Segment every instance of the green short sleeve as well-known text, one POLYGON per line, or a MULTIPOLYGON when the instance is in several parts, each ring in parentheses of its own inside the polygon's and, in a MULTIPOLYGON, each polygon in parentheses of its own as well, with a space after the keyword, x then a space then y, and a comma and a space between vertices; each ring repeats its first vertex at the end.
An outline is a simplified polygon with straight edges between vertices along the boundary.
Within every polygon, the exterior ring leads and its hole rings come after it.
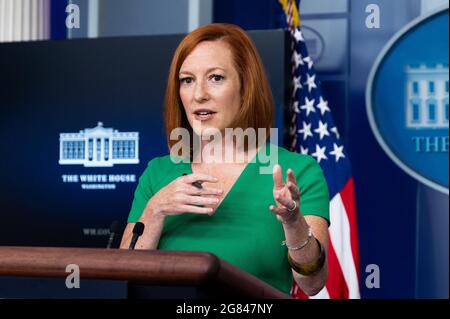
POLYGON ((153 178, 156 173, 158 158, 153 158, 149 163, 147 167, 144 172, 139 179, 139 182, 135 191, 133 200, 130 212, 128 218, 128 222, 134 223, 138 221, 143 211, 151 197, 154 195, 152 184, 153 178))

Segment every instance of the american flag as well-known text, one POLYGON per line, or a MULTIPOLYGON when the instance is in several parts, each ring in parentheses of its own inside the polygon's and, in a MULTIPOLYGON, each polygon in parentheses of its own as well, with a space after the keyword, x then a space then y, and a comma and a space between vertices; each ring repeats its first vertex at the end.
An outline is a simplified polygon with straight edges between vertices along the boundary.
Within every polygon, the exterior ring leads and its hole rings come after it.
MULTIPOLYGON (((337 128, 334 123, 328 102, 323 96, 317 74, 314 69, 314 64, 308 53, 304 38, 301 30, 297 6, 294 0, 279 0, 286 15, 287 26, 292 38, 292 72, 293 86, 291 103, 290 150, 314 157, 320 165, 324 173, 329 188, 330 198, 330 217, 328 259, 328 277, 325 288, 317 295, 309 298, 328 299, 349 299, 360 298, 359 279, 360 275, 356 215, 354 196, 354 187, 349 160, 347 156, 337 128)), ((291 292, 292 297, 302 299, 307 297, 294 282, 291 292)))

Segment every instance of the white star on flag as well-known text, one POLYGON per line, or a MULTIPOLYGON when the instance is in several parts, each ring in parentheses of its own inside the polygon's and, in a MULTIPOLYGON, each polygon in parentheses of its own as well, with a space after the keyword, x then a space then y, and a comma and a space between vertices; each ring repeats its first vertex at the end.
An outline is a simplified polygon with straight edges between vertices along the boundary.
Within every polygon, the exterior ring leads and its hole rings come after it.
POLYGON ((329 130, 334 133, 336 135, 337 139, 340 139, 340 136, 338 132, 337 127, 334 127, 329 130))
POLYGON ((330 152, 331 155, 335 156, 335 159, 337 163, 341 157, 344 158, 345 156, 343 152, 344 145, 338 146, 334 143, 333 144, 333 151, 330 152))
POLYGON ((309 152, 308 148, 304 148, 303 146, 300 146, 300 150, 301 154, 306 155, 308 155, 308 150, 309 152))
POLYGON ((315 83, 315 79, 316 75, 310 76, 308 73, 307 75, 307 81, 303 84, 306 84, 308 86, 308 90, 310 93, 312 88, 317 88, 316 84, 315 83))
POLYGON ((296 94, 297 90, 302 88, 301 81, 301 76, 297 76, 299 77, 294 77, 294 95, 296 94))
POLYGON ((328 123, 324 123, 320 120, 319 119, 319 124, 318 128, 313 131, 317 133, 320 135, 320 140, 322 140, 325 135, 328 136, 330 135, 327 129, 328 123))
POLYGON ((330 112, 330 110, 328 106, 328 102, 322 99, 324 98, 320 97, 320 103, 315 106, 319 109, 320 109, 321 113, 322 116, 326 111, 330 112))
POLYGON ((295 68, 298 68, 299 65, 304 65, 303 59, 301 54, 296 52, 295 50, 294 53, 292 57, 292 61, 293 60, 295 64, 295 68))
POLYGON ((310 112, 315 112, 314 104, 315 100, 314 99, 310 100, 309 101, 308 97, 305 97, 305 104, 299 107, 301 108, 299 109, 306 110, 307 117, 308 117, 310 112))
POLYGON ((294 36, 297 41, 302 41, 303 43, 304 39, 302 33, 297 27, 295 30, 294 36))
POLYGON ((325 154, 326 150, 326 148, 325 146, 321 148, 317 143, 316 146, 316 152, 311 154, 313 156, 317 158, 317 161, 319 164, 322 159, 328 160, 326 159, 328 159, 325 154))
POLYGON ((299 133, 303 134, 303 140, 306 140, 308 136, 310 136, 312 137, 313 135, 311 131, 311 125, 310 123, 308 124, 303 121, 303 128, 298 130, 298 134, 299 133))
POLYGON ((313 60, 308 56, 304 58, 303 57, 303 61, 307 63, 308 65, 308 69, 311 69, 313 65, 313 60))

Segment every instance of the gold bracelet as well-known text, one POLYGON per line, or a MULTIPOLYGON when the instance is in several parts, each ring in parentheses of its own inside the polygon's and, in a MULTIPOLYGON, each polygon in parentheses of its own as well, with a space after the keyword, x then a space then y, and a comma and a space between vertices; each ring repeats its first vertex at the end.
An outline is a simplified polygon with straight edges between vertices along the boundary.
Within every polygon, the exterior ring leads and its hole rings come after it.
POLYGON ((298 273, 305 276, 309 276, 313 275, 317 273, 322 269, 326 259, 325 252, 322 245, 321 245, 320 241, 315 238, 320 250, 320 256, 315 262, 307 264, 298 264, 293 261, 288 251, 287 255, 288 259, 288 261, 292 269, 298 273))

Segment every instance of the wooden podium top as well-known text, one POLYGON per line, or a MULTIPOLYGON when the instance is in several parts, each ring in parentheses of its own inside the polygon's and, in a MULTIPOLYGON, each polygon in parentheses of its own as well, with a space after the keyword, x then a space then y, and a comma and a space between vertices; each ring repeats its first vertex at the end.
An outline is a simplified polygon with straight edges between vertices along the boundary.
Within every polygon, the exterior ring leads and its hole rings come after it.
POLYGON ((66 266, 70 264, 75 264, 79 266, 81 278, 94 279, 124 280, 132 283, 154 285, 192 285, 196 286, 209 285, 214 285, 221 289, 225 289, 237 295, 252 298, 290 298, 290 297, 255 277, 209 253, 203 252, 149 250, 135 250, 84 248, 27 247, 0 247, 0 276, 45 277, 67 277, 66 266))

